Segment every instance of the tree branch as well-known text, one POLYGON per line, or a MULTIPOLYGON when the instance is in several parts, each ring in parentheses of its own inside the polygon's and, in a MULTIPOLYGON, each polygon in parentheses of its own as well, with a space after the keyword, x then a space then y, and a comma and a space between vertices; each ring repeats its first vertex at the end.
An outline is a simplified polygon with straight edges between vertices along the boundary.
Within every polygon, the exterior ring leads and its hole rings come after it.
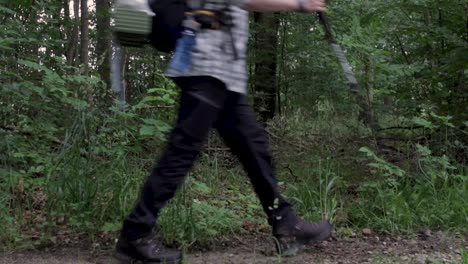
POLYGON ((404 57, 407 64, 410 65, 411 63, 407 55, 405 49, 404 51, 404 47, 399 37, 397 35, 396 37, 400 47, 400 49, 404 57))

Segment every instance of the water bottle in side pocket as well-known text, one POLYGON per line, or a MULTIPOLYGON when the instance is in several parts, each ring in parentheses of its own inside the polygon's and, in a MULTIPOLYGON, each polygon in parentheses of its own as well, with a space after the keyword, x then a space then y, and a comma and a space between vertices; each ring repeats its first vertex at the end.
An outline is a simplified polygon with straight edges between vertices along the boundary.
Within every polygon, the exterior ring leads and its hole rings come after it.
POLYGON ((193 18, 188 18, 183 22, 184 29, 180 37, 177 41, 176 47, 172 58, 169 64, 169 67, 182 73, 186 72, 190 69, 191 63, 191 55, 194 45, 195 47, 196 41, 195 42, 196 33, 200 26, 193 18))

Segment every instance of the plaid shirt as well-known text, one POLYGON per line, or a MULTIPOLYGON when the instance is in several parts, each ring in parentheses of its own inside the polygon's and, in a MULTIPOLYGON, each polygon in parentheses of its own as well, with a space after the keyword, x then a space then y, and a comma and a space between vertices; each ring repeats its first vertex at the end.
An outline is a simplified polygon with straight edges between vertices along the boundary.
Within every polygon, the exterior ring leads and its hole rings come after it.
MULTIPOLYGON (((228 90, 245 94, 247 89, 246 55, 248 36, 248 11, 241 8, 244 4, 246 0, 230 0, 229 10, 234 25, 230 30, 226 28, 218 30, 206 29, 199 30, 196 34, 196 44, 192 52, 191 65, 190 70, 184 73, 179 72, 170 68, 166 72, 167 77, 200 76, 212 76, 224 82, 228 90), (233 51, 233 43, 237 51, 233 51)), ((221 9, 224 8, 224 3, 213 3, 211 7, 216 6, 221 9)), ((209 0, 206 3, 211 4, 209 0)))

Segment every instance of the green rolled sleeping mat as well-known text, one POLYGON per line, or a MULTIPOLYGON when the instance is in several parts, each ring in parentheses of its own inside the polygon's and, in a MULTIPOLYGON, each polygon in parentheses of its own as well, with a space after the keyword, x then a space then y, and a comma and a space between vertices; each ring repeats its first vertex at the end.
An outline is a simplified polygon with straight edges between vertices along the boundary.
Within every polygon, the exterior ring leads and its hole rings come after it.
POLYGON ((148 43, 148 36, 150 35, 152 28, 152 21, 154 14, 149 7, 146 0, 121 0, 116 2, 112 15, 114 21, 113 30, 120 44, 124 46, 129 46, 140 47, 148 43))

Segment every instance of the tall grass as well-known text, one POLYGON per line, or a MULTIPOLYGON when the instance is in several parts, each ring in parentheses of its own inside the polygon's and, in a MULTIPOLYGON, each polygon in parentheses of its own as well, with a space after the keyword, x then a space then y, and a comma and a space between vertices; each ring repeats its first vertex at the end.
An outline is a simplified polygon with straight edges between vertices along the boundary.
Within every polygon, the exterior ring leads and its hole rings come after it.
POLYGON ((382 232, 403 232, 412 231, 422 226, 441 229, 459 229, 466 230, 468 193, 467 184, 468 178, 466 164, 458 164, 447 156, 434 154, 427 146, 417 145, 407 150, 406 157, 417 161, 417 166, 400 167, 387 161, 368 148, 359 148, 363 146, 376 147, 371 137, 366 141, 356 140, 356 130, 353 122, 346 119, 328 118, 319 115, 312 119, 307 119, 308 114, 296 112, 289 118, 280 118, 271 124, 282 137, 277 143, 282 147, 300 150, 299 154, 289 151, 284 155, 280 154, 282 164, 287 164, 285 172, 280 172, 284 181, 290 184, 288 196, 293 200, 298 211, 308 219, 315 220, 328 216, 340 226, 369 227, 382 232), (354 140, 353 144, 345 144, 349 139, 354 140), (305 142, 303 138, 312 139, 305 142))
MULTIPOLYGON (((86 132, 93 130, 92 125, 86 122, 93 116, 79 116, 67 138, 56 169, 48 184, 51 201, 49 205, 50 212, 65 217, 68 224, 75 232, 83 232, 89 235, 98 234, 102 232, 116 232, 120 229, 122 220, 129 212, 134 204, 140 189, 155 159, 146 157, 145 154, 154 156, 158 153, 147 153, 137 145, 132 145, 136 142, 134 131, 126 131, 124 127, 127 123, 116 120, 113 125, 118 125, 111 131, 117 141, 109 142, 101 135, 93 135, 86 132), (102 147, 103 143, 111 143, 109 147, 102 147)), ((178 192, 176 196, 162 212, 158 221, 159 237, 168 243, 178 242, 185 247, 195 244, 205 245, 212 239, 234 232, 239 229, 242 223, 241 218, 233 211, 215 198, 211 200, 205 198, 214 197, 222 192, 226 178, 232 171, 220 172, 215 161, 204 158, 196 167, 193 174, 197 173, 196 177, 188 177, 188 181, 178 192)))
MULTIPOLYGON (((302 217, 312 221, 329 218, 336 226, 366 227, 385 232, 399 232, 408 231, 422 226, 447 229, 466 229, 468 190, 467 168, 462 164, 457 164, 448 157, 432 153, 427 146, 419 145, 414 147, 418 167, 398 167, 372 151, 372 141, 359 140, 358 136, 362 131, 354 121, 330 116, 316 116, 313 120, 309 114, 298 111, 288 118, 279 117, 268 127, 274 139, 272 146, 277 165, 277 174, 282 183, 280 187, 302 217), (369 146, 363 153, 357 150, 362 146, 369 146), (352 144, 347 143, 349 139, 354 140, 352 144)), ((116 234, 120 228, 121 222, 133 206, 143 182, 160 150, 161 141, 139 137, 139 126, 132 113, 110 114, 77 112, 59 151, 54 153, 39 152, 38 156, 45 169, 34 168, 31 174, 42 177, 21 178, 11 170, 0 181, 0 220, 4 231, 0 236, 5 245, 16 247, 30 238, 25 236, 32 227, 40 232, 44 241, 53 236, 59 226, 65 226, 71 233, 92 236, 104 233, 116 234), (22 179, 28 191, 34 192, 43 189, 47 194, 46 219, 39 224, 24 216, 33 213, 34 198, 18 191, 22 179)), ((161 215, 158 224, 160 238, 169 243, 177 242, 186 247, 193 245, 206 245, 218 238, 245 232, 255 232, 268 230, 264 214, 247 178, 238 163, 225 162, 225 152, 203 152, 185 184, 161 215)))
POLYGON ((165 242, 172 244, 176 242, 180 243, 185 247, 195 244, 199 246, 205 246, 215 239, 238 232, 242 224, 242 218, 231 209, 219 205, 215 202, 210 200, 199 200, 194 194, 197 190, 190 190, 193 188, 197 189, 193 183, 195 180, 191 180, 181 188, 176 196, 170 203, 168 207, 164 209, 158 221, 159 235, 165 242))
POLYGON ((103 231, 114 231, 118 229, 117 220, 123 217, 133 204, 143 178, 147 171, 143 169, 149 165, 138 161, 139 156, 135 151, 139 147, 131 145, 132 132, 121 134, 125 129, 117 123, 114 131, 105 131, 100 134, 90 132, 98 129, 93 122, 95 115, 77 115, 75 122, 69 131, 64 142, 64 146, 57 159, 55 168, 48 177, 48 190, 49 200, 48 207, 50 214, 57 215, 65 219, 67 225, 77 231, 92 234, 103 231), (110 139, 106 134, 110 132, 114 132, 114 139, 110 139))
POLYGON ((319 161, 317 166, 306 165, 304 166, 299 165, 295 172, 299 180, 296 182, 289 184, 289 189, 287 195, 293 202, 297 211, 307 219, 314 220, 327 219, 333 223, 337 212, 341 203, 339 201, 340 197, 338 192, 340 185, 341 178, 336 173, 332 160, 327 160, 325 161, 319 161))

